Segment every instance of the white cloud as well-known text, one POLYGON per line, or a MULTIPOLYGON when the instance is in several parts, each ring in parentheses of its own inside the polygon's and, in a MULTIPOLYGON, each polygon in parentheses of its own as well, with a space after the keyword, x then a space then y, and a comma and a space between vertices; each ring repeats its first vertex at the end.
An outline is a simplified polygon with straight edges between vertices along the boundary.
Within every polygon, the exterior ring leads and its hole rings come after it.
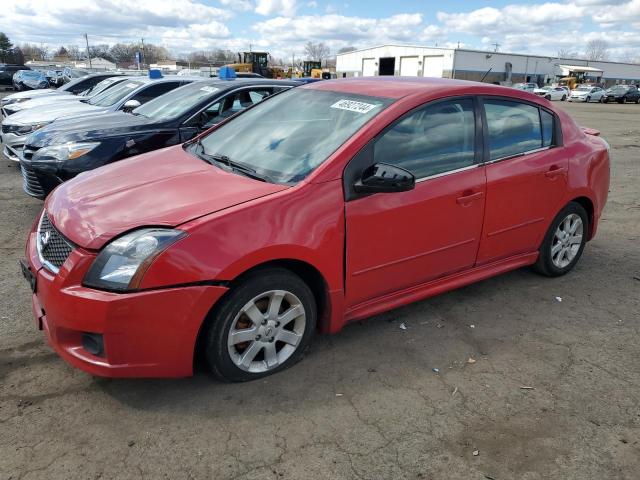
POLYGON ((251 0, 220 0, 221 4, 230 8, 233 10, 242 11, 248 11, 253 10, 254 6, 251 0))
POLYGON ((314 0, 312 0, 307 3, 307 7, 312 8, 316 8, 318 7, 318 3, 314 0))
POLYGON ((257 0, 256 5, 255 12, 261 15, 267 16, 274 15, 293 16, 297 8, 297 4, 296 0, 257 0))

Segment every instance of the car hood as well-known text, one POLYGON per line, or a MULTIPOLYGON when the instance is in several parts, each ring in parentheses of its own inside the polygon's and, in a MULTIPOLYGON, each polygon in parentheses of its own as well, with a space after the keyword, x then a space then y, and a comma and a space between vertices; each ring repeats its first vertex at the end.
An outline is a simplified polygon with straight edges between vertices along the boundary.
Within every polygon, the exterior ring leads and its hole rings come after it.
POLYGON ((84 98, 73 95, 44 95, 46 96, 41 96, 22 102, 13 104, 8 106, 13 111, 17 112, 45 105, 51 105, 63 102, 75 101, 78 102, 84 98))
POLYGON ((17 112, 5 119, 5 123, 9 124, 25 124, 44 123, 51 122, 59 118, 70 116, 76 117, 80 115, 86 115, 103 113, 109 110, 103 107, 98 107, 78 101, 72 102, 61 102, 48 105, 44 105, 39 107, 17 112))
POLYGON ((147 226, 161 226, 174 227, 193 219, 284 190, 287 186, 263 182, 228 172, 207 163, 184 151, 180 145, 144 154, 84 173, 58 187, 47 199, 45 207, 54 225, 72 242, 87 249, 99 249, 115 236, 136 228, 147 226))
POLYGON ((586 96, 586 95, 591 92, 583 91, 581 91, 575 90, 570 93, 574 96, 586 96))
POLYGON ((39 98, 50 95, 53 96, 68 94, 68 92, 60 91, 52 89, 40 89, 42 90, 29 91, 25 91, 14 93, 4 97, 6 99, 39 98))
POLYGON ((66 118, 62 118, 36 131, 28 138, 27 143, 30 147, 40 148, 51 145, 74 142, 100 140, 115 135, 131 133, 147 125, 151 128, 154 124, 151 120, 141 115, 137 115, 121 112, 112 112, 103 114, 66 118))

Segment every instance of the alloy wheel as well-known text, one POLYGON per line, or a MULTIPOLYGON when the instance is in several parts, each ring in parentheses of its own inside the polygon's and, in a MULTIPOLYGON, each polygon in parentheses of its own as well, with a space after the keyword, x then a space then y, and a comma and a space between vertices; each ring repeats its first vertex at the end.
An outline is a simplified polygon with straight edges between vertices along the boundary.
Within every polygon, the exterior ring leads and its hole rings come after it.
POLYGON ((306 326, 306 312, 301 300, 291 292, 284 290, 271 290, 256 296, 242 307, 232 322, 227 339, 227 345, 230 358, 237 367, 244 371, 254 373, 260 373, 272 370, 283 364, 296 350, 302 341, 306 326))
POLYGON ((559 268, 565 268, 574 260, 580 249, 583 239, 584 228, 582 220, 579 215, 572 213, 566 217, 558 226, 554 234, 551 250, 551 258, 554 265, 559 268))

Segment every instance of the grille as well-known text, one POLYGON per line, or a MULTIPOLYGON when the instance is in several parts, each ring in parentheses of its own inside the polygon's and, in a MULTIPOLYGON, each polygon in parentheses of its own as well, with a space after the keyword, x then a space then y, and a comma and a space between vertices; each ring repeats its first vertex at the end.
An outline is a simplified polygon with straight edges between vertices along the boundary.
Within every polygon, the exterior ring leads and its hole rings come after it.
POLYGON ((25 192, 29 195, 39 198, 43 198, 45 195, 44 191, 34 171, 29 167, 21 163, 21 172, 23 179, 23 188, 25 192))
POLYGON ((37 234, 37 246, 40 259, 49 264, 48 267, 54 267, 54 273, 57 273, 58 269, 62 266, 74 248, 55 228, 51 223, 46 213, 44 213, 41 219, 37 234))

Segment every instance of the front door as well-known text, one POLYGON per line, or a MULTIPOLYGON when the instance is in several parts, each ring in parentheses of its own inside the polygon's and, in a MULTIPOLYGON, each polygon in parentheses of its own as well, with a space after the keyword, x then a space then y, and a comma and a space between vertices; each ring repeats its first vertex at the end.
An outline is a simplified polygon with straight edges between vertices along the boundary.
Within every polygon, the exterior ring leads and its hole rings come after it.
POLYGON ((517 254, 535 252, 551 221, 556 214, 566 191, 568 162, 566 155, 558 147, 561 142, 558 122, 550 112, 534 105, 510 100, 494 99, 484 99, 484 104, 488 132, 487 195, 483 237, 478 256, 478 264, 488 263, 517 254))
POLYGON ((410 170, 416 177, 416 188, 407 192, 383 193, 347 199, 346 208, 346 297, 349 308, 365 301, 474 266, 481 234, 485 196, 485 178, 484 167, 479 165, 480 155, 476 152, 479 141, 474 100, 466 98, 428 104, 406 115, 388 128, 373 141, 369 163, 387 163, 410 170))

